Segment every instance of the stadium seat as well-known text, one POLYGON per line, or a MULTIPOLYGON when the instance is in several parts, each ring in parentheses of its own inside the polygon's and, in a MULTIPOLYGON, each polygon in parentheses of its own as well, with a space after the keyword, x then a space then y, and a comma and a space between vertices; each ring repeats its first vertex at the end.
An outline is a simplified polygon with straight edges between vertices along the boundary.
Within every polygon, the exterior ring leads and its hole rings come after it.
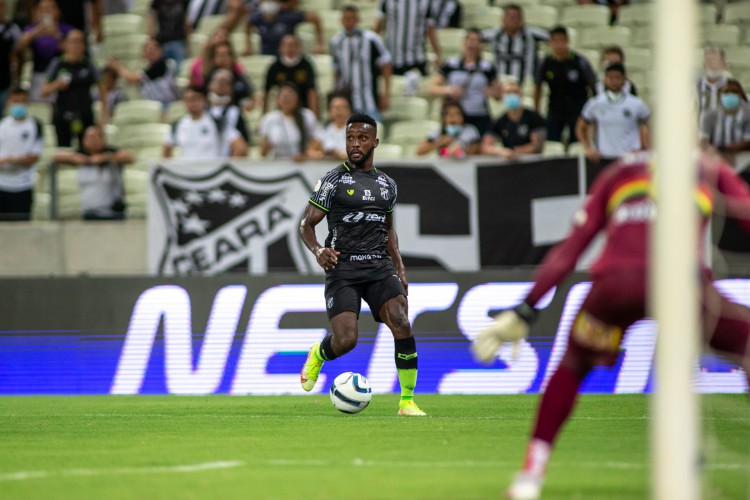
POLYGON ((652 51, 642 48, 630 46, 631 47, 622 47, 625 54, 625 66, 628 72, 635 71, 643 71, 651 69, 653 62, 653 58, 652 51))
MULTIPOLYGON (((500 7, 485 6, 472 13, 474 17, 470 24, 464 20, 463 26, 472 27, 476 27, 480 29, 491 28, 498 28, 502 25, 503 11, 500 7)), ((439 36, 441 36, 444 30, 440 30, 439 36)), ((442 44, 442 38, 441 40, 441 46, 442 44)))
MULTIPOLYGON (((244 31, 239 31, 239 30, 230 34, 230 40, 238 56, 242 55, 244 53, 246 46, 246 35, 244 31)), ((259 34, 255 31, 250 35, 251 41, 251 45, 256 51, 260 50, 261 43, 259 34)))
POLYGON ((51 122, 51 117, 52 109, 51 105, 47 103, 35 102, 31 102, 28 106, 29 115, 36 118, 43 124, 51 122))
POLYGON ((337 0, 304 0, 303 8, 308 11, 316 12, 320 12, 326 10, 334 10, 336 7, 337 0))
POLYGON ((425 138, 430 134, 439 129, 440 125, 440 121, 430 120, 407 120, 394 123, 389 127, 387 143, 401 145, 417 143, 425 138))
POLYGON ((43 124, 44 144, 45 149, 48 148, 57 148, 57 137, 54 125, 48 123, 43 124))
POLYGON ((545 156, 557 156, 565 154, 565 147, 562 142, 554 141, 545 141, 543 148, 542 154, 545 156))
POLYGON ((717 45, 724 47, 739 45, 741 32, 739 27, 735 25, 710 25, 708 26, 704 26, 703 33, 703 38, 704 42, 717 45))
POLYGON ((204 16, 200 18, 196 32, 204 35, 209 36, 214 32, 215 32, 217 28, 221 26, 225 19, 225 15, 220 14, 214 15, 204 16))
POLYGON ((586 59, 595 71, 599 67, 599 63, 601 56, 599 50, 583 48, 581 49, 576 49, 575 51, 586 59))
MULTIPOLYGON (((261 88, 263 87, 268 69, 275 59, 275 56, 267 55, 258 54, 254 55, 240 57, 240 62, 256 87, 261 88)), ((253 47, 257 48, 259 46, 256 45, 253 47)))
POLYGON ((145 123, 147 124, 125 125, 119 127, 117 142, 115 145, 125 149, 136 150, 145 147, 150 147, 161 146, 170 130, 170 126, 162 123, 145 123))
POLYGON ((582 154, 586 154, 583 146, 580 142, 574 142, 569 145, 567 150, 567 154, 573 156, 577 156, 582 154))
POLYGON ((137 15, 143 16, 147 16, 149 12, 151 4, 153 3, 153 0, 133 0, 132 2, 131 13, 137 15))
POLYGON ((127 218, 146 218, 147 194, 149 179, 149 175, 147 171, 129 166, 126 166, 123 170, 123 184, 125 192, 125 199, 127 206, 127 218))
POLYGON ((379 144, 377 148, 375 153, 375 157, 379 160, 400 160, 404 158, 403 149, 401 145, 388 143, 379 144))
POLYGON ((558 11, 554 6, 548 5, 530 5, 524 8, 524 15, 525 23, 530 26, 535 26, 545 28, 551 28, 558 23, 558 11))
POLYGON ((202 53, 203 48, 208 40, 208 36, 206 34, 195 32, 190 35, 189 39, 189 43, 190 53, 198 55, 202 53))
POLYGON ((180 118, 187 113, 187 109, 184 101, 180 100, 171 103, 167 109, 166 118, 166 123, 170 124, 174 122, 180 118))
POLYGON ((144 32, 143 19, 140 15, 132 14, 112 14, 103 16, 102 20, 104 33, 109 37, 110 37, 142 33, 144 32))
POLYGON ((137 59, 141 56, 144 44, 148 39, 148 35, 137 33, 135 34, 128 34, 117 36, 109 36, 105 37, 104 48, 104 57, 113 57, 119 60, 137 59))
POLYGON ((744 2, 732 3, 728 3, 725 5, 723 19, 725 24, 747 25, 750 21, 750 2, 746 1, 744 2))
POLYGON ((619 8, 617 17, 618 17, 617 23, 622 26, 639 26, 650 25, 653 23, 654 9, 653 3, 639 3, 635 4, 625 4, 619 8))
POLYGON ((717 23, 717 9, 715 5, 711 4, 704 4, 702 3, 696 6, 698 10, 699 24, 704 25, 709 25, 717 23))
POLYGON ((118 125, 129 125, 143 123, 159 122, 162 106, 158 101, 146 100, 130 100, 118 104, 111 123, 118 125))
POLYGON ((117 125, 111 124, 105 124, 104 127, 105 140, 107 144, 114 144, 117 140, 117 136, 119 128, 117 125))
POLYGON ((733 73, 742 70, 750 69, 750 49, 746 46, 738 46, 736 47, 727 47, 725 50, 725 56, 726 62, 729 68, 733 73))
POLYGON ((628 45, 631 40, 631 32, 630 28, 622 26, 605 26, 603 27, 590 27, 581 30, 578 42, 579 47, 595 49, 601 49, 603 46, 615 44, 622 47, 628 45))
POLYGON ((429 106, 427 99, 420 97, 407 97, 395 95, 391 99, 390 108, 383 112, 383 118, 386 123, 395 122, 401 120, 423 120, 428 116, 429 106))
POLYGON ((610 15, 610 11, 606 6, 600 5, 573 5, 564 8, 560 16, 560 23, 567 27, 576 27, 605 26, 609 25, 610 15))
POLYGON ((466 36, 466 30, 459 28, 446 28, 440 30, 438 36, 440 45, 444 59, 453 56, 462 54, 463 50, 464 40, 466 36))
MULTIPOLYGON (((651 51, 653 47, 653 31, 652 26, 642 25, 631 27, 631 46, 639 48, 647 49, 651 51)), ((627 54, 626 56, 626 62, 627 60, 627 54)))

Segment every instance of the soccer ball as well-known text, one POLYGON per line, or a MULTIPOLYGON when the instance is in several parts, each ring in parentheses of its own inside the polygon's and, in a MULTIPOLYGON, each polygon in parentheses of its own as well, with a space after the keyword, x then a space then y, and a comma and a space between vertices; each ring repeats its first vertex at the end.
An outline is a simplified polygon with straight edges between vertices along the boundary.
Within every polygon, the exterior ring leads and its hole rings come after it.
POLYGON ((346 372, 337 376, 332 383, 330 390, 330 398, 332 403, 335 408, 342 412, 352 414, 358 413, 365 409, 370 403, 372 396, 372 390, 369 382, 362 374, 351 372, 346 372))

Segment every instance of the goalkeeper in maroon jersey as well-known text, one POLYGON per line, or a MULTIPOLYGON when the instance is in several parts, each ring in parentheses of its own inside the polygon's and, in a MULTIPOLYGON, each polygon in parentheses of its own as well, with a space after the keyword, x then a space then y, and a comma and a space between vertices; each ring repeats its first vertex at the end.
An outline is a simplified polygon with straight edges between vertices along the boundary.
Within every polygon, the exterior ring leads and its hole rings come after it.
MULTIPOLYGON (((592 286, 573 322, 566 351, 542 396, 522 470, 506 492, 506 497, 512 499, 534 499, 539 497, 549 455, 561 428, 573 409, 581 383, 595 365, 611 366, 616 362, 623 334, 630 325, 644 317, 646 313, 649 226, 654 217, 656 207, 652 196, 648 153, 637 153, 625 157, 601 173, 592 186, 589 198, 575 216, 574 226, 567 238, 549 252, 535 275, 535 284, 521 305, 499 314, 494 322, 480 332, 471 348, 476 359, 488 363, 497 359, 497 351, 504 342, 515 342, 528 335, 529 325, 537 315, 535 306, 544 294, 574 270, 577 260, 600 231, 605 231, 606 241, 603 251, 591 268, 592 286)), ((709 269, 701 267, 701 308, 704 339, 710 347, 740 363, 747 375, 750 371, 750 315, 745 308, 726 299, 713 286, 709 269)), ((750 190, 728 165, 716 156, 705 155, 701 157, 695 200, 700 218, 702 241, 710 214, 722 203, 727 215, 737 218, 750 233, 750 190)))

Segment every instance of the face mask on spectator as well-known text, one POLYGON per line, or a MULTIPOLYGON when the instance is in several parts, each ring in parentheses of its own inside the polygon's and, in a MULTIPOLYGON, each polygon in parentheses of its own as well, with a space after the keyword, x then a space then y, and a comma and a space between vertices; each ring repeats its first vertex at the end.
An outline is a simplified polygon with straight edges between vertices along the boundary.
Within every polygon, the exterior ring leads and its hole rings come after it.
POLYGON ((452 124, 446 124, 445 127, 445 132, 449 135, 455 137, 459 135, 463 127, 462 125, 452 124))
POLYGON ((267 0, 260 3, 259 9, 262 15, 268 17, 272 17, 279 13, 280 7, 277 1, 271 1, 267 0))
POLYGON ((740 104, 740 96, 735 93, 725 93, 720 96, 722 106, 728 110, 733 110, 738 108, 740 104))
POLYGON ((208 99, 210 103, 214 105, 223 106, 228 105, 231 101, 231 96, 221 96, 211 91, 208 95, 208 99))
POLYGON ((298 64, 301 60, 302 59, 301 54, 300 56, 292 57, 292 58, 284 56, 280 56, 280 59, 282 63, 286 66, 294 66, 298 64))
POLYGON ((10 115, 15 119, 20 120, 24 119, 27 115, 28 111, 28 107, 24 104, 13 104, 10 109, 10 115))
POLYGON ((517 94, 507 94, 503 96, 503 101, 506 107, 510 110, 515 110, 521 107, 522 103, 521 97, 517 94))
POLYGON ((719 78, 724 74, 724 70, 707 70, 706 69, 705 74, 709 79, 715 79, 719 78))

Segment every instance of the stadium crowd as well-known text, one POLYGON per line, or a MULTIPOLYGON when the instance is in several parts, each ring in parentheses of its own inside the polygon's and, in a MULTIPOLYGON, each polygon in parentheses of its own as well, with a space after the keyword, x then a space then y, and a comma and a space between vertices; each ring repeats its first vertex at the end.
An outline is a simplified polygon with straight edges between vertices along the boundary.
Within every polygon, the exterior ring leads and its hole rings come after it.
MULTIPOLYGON (((0 0, 0 92, 0 105, 5 117, 0 128, 0 218, 28 219, 33 211, 34 167, 46 161, 76 158, 69 153, 85 154, 85 136, 93 126, 105 138, 101 147, 127 151, 128 163, 107 161, 106 192, 119 193, 127 173, 160 158, 257 158, 299 161, 344 158, 344 124, 348 113, 368 113, 379 122, 383 159, 435 155, 458 159, 474 154, 511 159, 534 154, 584 154, 593 161, 649 147, 650 73, 652 65, 649 5, 624 1, 562 0, 503 4, 489 0, 358 0, 348 5, 339 0, 90 0, 79 2, 0 0), (8 145, 21 126, 34 130, 34 140, 8 145)), ((702 143, 730 156, 750 149, 750 107, 741 82, 750 80, 750 61, 740 53, 750 34, 743 26, 750 17, 750 3, 736 3, 719 10, 712 4, 700 4, 703 21, 703 72, 695 88, 702 143)), ((135 176, 134 182, 146 182, 147 176, 135 176)), ((92 175, 77 171, 90 182, 92 175)))

